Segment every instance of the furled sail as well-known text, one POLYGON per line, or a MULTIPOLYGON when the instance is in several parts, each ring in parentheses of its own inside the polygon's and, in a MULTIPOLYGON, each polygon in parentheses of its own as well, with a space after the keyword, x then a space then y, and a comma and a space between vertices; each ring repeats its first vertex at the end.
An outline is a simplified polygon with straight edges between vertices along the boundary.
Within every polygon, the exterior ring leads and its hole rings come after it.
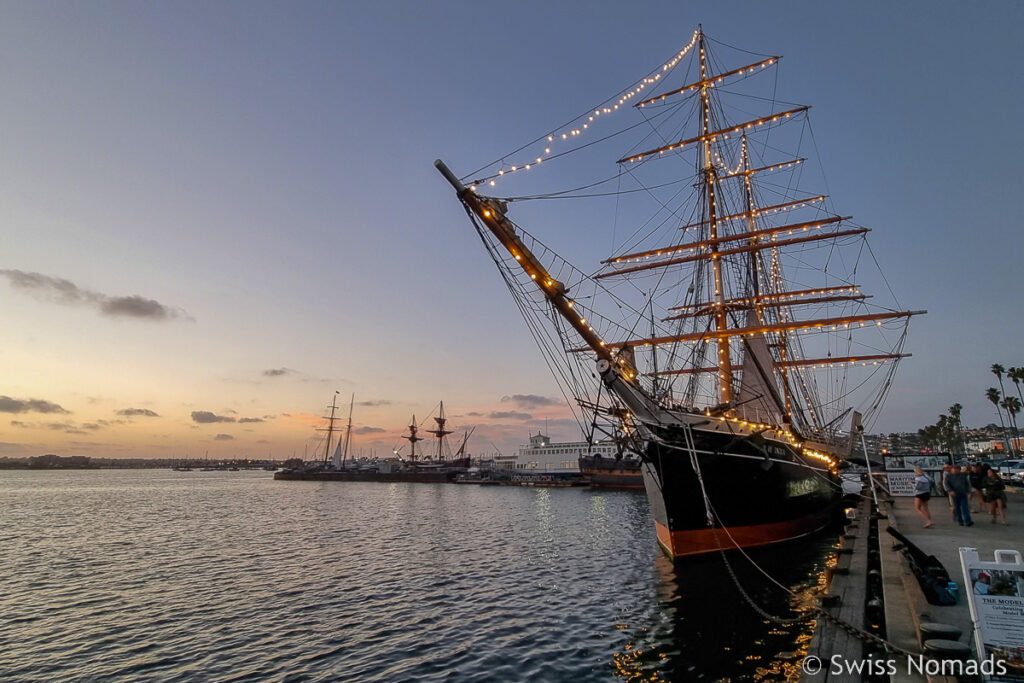
MULTIPOLYGON (((756 334, 744 340, 744 354, 739 393, 736 402, 736 412, 746 420, 759 423, 766 422, 777 425, 782 425, 786 407, 781 399, 772 357, 764 334, 756 334)), ((748 310, 746 321, 747 327, 757 327, 760 322, 755 310, 748 310)))

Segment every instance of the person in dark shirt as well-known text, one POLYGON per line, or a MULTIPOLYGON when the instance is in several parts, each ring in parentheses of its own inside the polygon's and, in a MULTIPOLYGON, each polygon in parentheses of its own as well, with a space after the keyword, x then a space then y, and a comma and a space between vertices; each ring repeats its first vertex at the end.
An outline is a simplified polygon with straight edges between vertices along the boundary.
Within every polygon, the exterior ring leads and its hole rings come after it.
POLYGON ((969 501, 971 486, 967 474, 963 473, 959 465, 953 465, 950 472, 946 477, 946 487, 951 496, 953 501, 954 517, 958 524, 966 526, 972 526, 969 501))
POLYGON ((992 523, 995 523, 997 514, 998 514, 1003 525, 1007 525, 1005 509, 1007 500, 1004 483, 999 475, 995 470, 989 469, 983 485, 984 500, 988 504, 992 523))
POLYGON ((987 465, 973 464, 969 468, 969 478, 971 485, 977 496, 977 507, 976 512, 981 513, 986 507, 983 497, 983 490, 986 477, 987 465))

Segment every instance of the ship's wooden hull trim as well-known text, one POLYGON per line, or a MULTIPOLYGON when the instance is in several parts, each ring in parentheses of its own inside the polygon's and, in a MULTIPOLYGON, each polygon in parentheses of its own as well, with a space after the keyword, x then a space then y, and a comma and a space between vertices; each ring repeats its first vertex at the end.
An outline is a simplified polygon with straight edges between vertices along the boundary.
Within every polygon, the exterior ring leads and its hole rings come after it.
POLYGON ((340 481, 363 482, 400 483, 444 483, 453 481, 459 470, 445 471, 398 471, 387 473, 371 471, 366 472, 321 470, 305 472, 286 470, 275 472, 274 480, 306 481, 340 481))
POLYGON ((829 512, 789 521, 747 526, 723 528, 709 528, 694 530, 671 531, 660 522, 655 522, 658 542, 663 551, 672 559, 718 551, 761 546, 793 540, 810 535, 827 527, 834 520, 834 512, 829 512))

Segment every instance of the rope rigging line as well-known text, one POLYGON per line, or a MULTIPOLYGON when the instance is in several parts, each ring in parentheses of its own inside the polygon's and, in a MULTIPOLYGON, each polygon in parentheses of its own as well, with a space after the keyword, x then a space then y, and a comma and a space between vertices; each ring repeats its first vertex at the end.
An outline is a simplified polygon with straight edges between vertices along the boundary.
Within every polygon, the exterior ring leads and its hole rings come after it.
MULTIPOLYGON (((559 389, 568 404, 580 428, 584 431, 583 415, 578 405, 579 398, 588 394, 573 371, 565 353, 554 353, 554 340, 548 336, 553 332, 548 326, 540 324, 540 316, 557 321, 557 317, 547 317, 547 309, 538 307, 531 310, 527 303, 534 300, 523 288, 524 284, 515 279, 510 268, 504 267, 502 256, 488 238, 484 228, 467 206, 466 211, 491 257, 494 261, 522 316, 550 372, 557 378, 561 378, 559 389), (571 399, 566 392, 567 386, 573 395, 571 399)), ((560 346, 564 347, 563 335, 560 328, 554 327, 559 336, 560 346)))
MULTIPOLYGON (((904 649, 889 641, 841 619, 819 606, 809 608, 807 612, 790 618, 783 618, 768 612, 757 603, 744 588, 728 559, 725 547, 718 540, 718 530, 723 531, 735 550, 755 569, 792 598, 799 597, 793 590, 773 577, 762 567, 738 544, 720 518, 708 499, 704 500, 719 525, 710 527, 718 545, 720 556, 737 590, 747 603, 762 617, 780 625, 792 625, 816 618, 820 618, 830 621, 839 628, 862 641, 881 647, 885 652, 898 654, 910 657, 922 656, 904 649)), ((926 658, 933 659, 930 655, 924 654, 926 658)))
POLYGON ((544 194, 502 197, 498 198, 508 202, 547 200, 593 198, 648 192, 653 189, 657 189, 687 182, 690 178, 683 178, 648 187, 643 186, 632 189, 618 189, 613 192, 583 194, 575 195, 571 193, 594 187, 617 180, 621 182, 621 173, 590 184, 567 190, 544 194))

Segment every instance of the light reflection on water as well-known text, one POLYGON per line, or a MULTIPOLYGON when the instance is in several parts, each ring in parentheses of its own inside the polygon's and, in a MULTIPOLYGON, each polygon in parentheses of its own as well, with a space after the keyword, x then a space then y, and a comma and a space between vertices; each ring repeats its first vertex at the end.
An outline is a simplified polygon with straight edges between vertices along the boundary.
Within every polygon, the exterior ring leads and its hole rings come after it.
MULTIPOLYGON (((631 491, 323 482, 274 482, 267 472, 177 472, 149 471, 0 472, 0 615, 0 680, 316 681, 351 680, 547 680, 682 679, 785 680, 777 653, 797 650, 804 634, 767 625, 731 590, 732 580, 717 557, 676 568, 658 552, 645 496, 631 491)), ((827 542, 759 557, 791 585, 814 586, 827 542)), ((734 560, 739 578, 756 599, 784 613, 788 600, 734 560)))

